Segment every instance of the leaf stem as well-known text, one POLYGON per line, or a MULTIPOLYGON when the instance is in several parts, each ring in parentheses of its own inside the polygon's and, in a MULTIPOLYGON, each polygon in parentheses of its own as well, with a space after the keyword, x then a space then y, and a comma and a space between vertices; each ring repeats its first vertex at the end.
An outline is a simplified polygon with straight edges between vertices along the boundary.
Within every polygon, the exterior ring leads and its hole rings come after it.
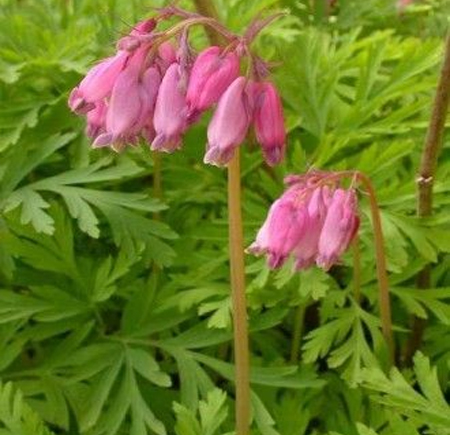
MULTIPOLYGON (((250 423, 250 378, 249 355, 249 345, 245 288, 245 273, 243 228, 241 210, 241 189, 240 166, 240 155, 238 148, 228 166, 228 205, 230 268, 234 342, 236 398, 236 435, 248 435, 250 423)), ((218 15, 213 0, 193 0, 197 10, 200 14, 217 19, 218 15)), ((215 32, 206 30, 211 43, 218 45, 223 45, 223 37, 215 32)))
MULTIPOLYGON (((434 100, 432 112, 426 136, 417 178, 417 216, 422 217, 431 216, 433 207, 433 191, 434 179, 439 155, 442 145, 442 141, 445 127, 445 123, 450 101, 450 32, 446 38, 444 59, 434 100)), ((423 319, 413 317, 411 326, 412 332, 406 344, 404 355, 404 361, 407 365, 411 365, 413 356, 420 346, 426 323, 423 319)), ((427 264, 417 277, 417 288, 424 289, 431 287, 431 267, 427 264)))

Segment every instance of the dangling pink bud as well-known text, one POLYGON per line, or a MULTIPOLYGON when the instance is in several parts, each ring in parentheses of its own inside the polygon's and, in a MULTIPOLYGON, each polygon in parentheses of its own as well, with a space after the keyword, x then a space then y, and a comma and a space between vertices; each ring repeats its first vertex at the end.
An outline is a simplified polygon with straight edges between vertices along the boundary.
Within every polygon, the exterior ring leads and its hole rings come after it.
POLYGON ((354 189, 345 190, 340 188, 335 190, 331 200, 320 236, 318 248, 317 265, 327 270, 338 261, 340 257, 349 246, 356 233, 359 226, 359 218, 357 212, 357 198, 354 189))
POLYGON ((327 186, 315 188, 308 200, 307 201, 307 217, 303 233, 296 247, 293 252, 296 260, 295 265, 295 269, 300 270, 305 269, 314 264, 318 251, 318 247, 319 239, 323 225, 327 210, 327 206, 326 201, 330 192, 327 186))
POLYGON ((130 33, 119 40, 117 44, 117 49, 126 51, 131 52, 137 49, 143 43, 151 41, 151 33, 155 28, 157 24, 156 20, 152 19, 148 19, 140 22, 135 25, 132 29, 130 33))
POLYGON ((208 128, 207 134, 208 138, 207 151, 203 162, 219 166, 227 164, 233 155, 235 148, 243 142, 246 136, 250 120, 246 98, 245 89, 247 81, 244 77, 238 77, 228 88, 221 97, 208 128))
POLYGON ((151 150, 156 150, 172 152, 181 146, 181 137, 186 128, 187 109, 185 95, 180 85, 180 77, 179 66, 177 63, 173 63, 166 72, 162 80, 157 97, 154 116, 154 128, 156 132, 156 136, 151 146, 151 150))
POLYGON ((134 132, 133 128, 140 118, 141 109, 139 75, 144 57, 144 52, 136 52, 126 67, 118 76, 114 85, 108 107, 106 118, 106 133, 98 137, 94 142, 93 146, 98 147, 108 145, 129 138, 134 132))
POLYGON ((128 53, 120 52, 113 57, 105 59, 91 69, 80 83, 78 87, 74 88, 69 98, 69 106, 71 110, 77 113, 86 113, 94 108, 96 102, 102 100, 111 92, 117 78, 123 69, 128 58, 128 53))
POLYGON ((106 120, 107 106, 104 101, 100 101, 95 104, 95 108, 87 113, 87 118, 86 135, 91 138, 95 139, 101 134, 105 132, 106 128, 106 120))
POLYGON ((177 56, 176 51, 173 45, 169 42, 165 42, 160 44, 158 48, 158 55, 155 60, 155 63, 159 66, 161 74, 164 74, 171 65, 177 61, 177 56))
POLYGON ((189 108, 189 117, 194 118, 202 112, 218 101, 221 96, 231 83, 238 77, 239 71, 239 59, 233 51, 223 55, 221 49, 216 46, 212 46, 201 52, 196 59, 192 68, 186 98, 189 108))
POLYGON ((139 95, 141 107, 139 118, 134 127, 137 134, 141 130, 149 126, 153 126, 153 118, 157 96, 161 80, 161 76, 157 68, 153 67, 149 67, 145 72, 142 77, 139 88, 139 95))
POLYGON ((150 18, 142 21, 134 25, 130 33, 131 36, 139 36, 152 32, 155 28, 157 24, 156 20, 154 18, 150 18))
POLYGON ((284 158, 286 135, 284 124, 282 104, 275 86, 269 82, 262 82, 253 87, 254 109, 254 119, 256 136, 258 141, 261 145, 266 162, 271 166, 275 166, 284 158))
POLYGON ((256 240, 247 250, 247 252, 258 254, 264 253, 268 254, 268 265, 272 268, 279 268, 285 261, 298 242, 304 230, 304 226, 306 222, 307 215, 304 207, 297 207, 295 203, 290 199, 288 195, 284 194, 281 198, 274 202, 270 209, 265 222, 258 233, 256 240))

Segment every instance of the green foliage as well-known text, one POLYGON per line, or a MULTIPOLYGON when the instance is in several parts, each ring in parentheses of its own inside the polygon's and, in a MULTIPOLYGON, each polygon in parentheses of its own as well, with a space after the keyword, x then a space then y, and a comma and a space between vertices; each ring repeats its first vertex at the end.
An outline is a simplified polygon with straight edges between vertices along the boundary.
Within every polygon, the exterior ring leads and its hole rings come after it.
POLYGON ((219 429, 225 420, 228 414, 228 410, 226 404, 226 394, 216 388, 209 393, 206 400, 199 402, 199 420, 196 419, 195 413, 191 410, 177 403, 173 404, 177 420, 175 427, 175 431, 177 435, 215 435, 220 434, 219 429))
POLYGON ((24 402, 22 393, 14 388, 10 382, 0 386, 0 433, 3 435, 54 435, 44 424, 37 414, 24 402))
MULTIPOLYGON (((81 121, 66 108, 68 94, 96 59, 110 55, 114 40, 165 1, 75 0, 0 0, 0 411, 0 435, 126 435, 232 435, 234 427, 234 376, 228 260, 226 175, 224 171, 201 164, 206 136, 206 122, 188 132, 182 151, 161 158, 163 195, 153 189, 155 167, 153 157, 145 145, 114 156, 109 150, 91 150, 81 121)), ((283 99, 290 140, 285 163, 268 171, 251 139, 241 154, 245 243, 250 245, 287 173, 304 171, 312 166, 323 169, 358 169, 371 176, 381 208, 397 346, 401 348, 408 337, 411 314, 427 320, 424 342, 412 368, 389 369, 386 346, 380 328, 373 241, 367 200, 361 191, 361 284, 356 288, 351 254, 329 272, 312 269, 297 274, 289 263, 277 272, 269 271, 262 258, 246 257, 246 266, 251 348, 252 433, 266 435, 449 435, 450 293, 449 254, 449 155, 447 134, 435 182, 434 215, 426 220, 416 219, 415 179, 442 53, 442 37, 448 25, 449 0, 418 0, 400 16, 393 0, 339 0, 328 14, 325 1, 293 0, 216 0, 222 19, 232 29, 240 33, 257 13, 282 12, 286 14, 264 30, 254 45, 259 54, 273 63, 273 75, 283 99), (429 262, 433 265, 429 289, 417 290, 416 274, 429 262)), ((204 32, 193 30, 194 47, 205 42, 204 32)), ((180 6, 192 9, 191 0, 181 0, 180 6)))
POLYGON ((414 359, 414 379, 406 378, 396 369, 392 369, 389 377, 379 370, 371 368, 366 370, 361 378, 363 387, 368 390, 372 398, 388 409, 404 416, 417 430, 427 428, 427 433, 436 434, 450 434, 450 407, 445 399, 438 381, 436 369, 431 367, 428 359, 423 354, 417 353, 414 359), (414 388, 415 382, 420 391, 414 388))

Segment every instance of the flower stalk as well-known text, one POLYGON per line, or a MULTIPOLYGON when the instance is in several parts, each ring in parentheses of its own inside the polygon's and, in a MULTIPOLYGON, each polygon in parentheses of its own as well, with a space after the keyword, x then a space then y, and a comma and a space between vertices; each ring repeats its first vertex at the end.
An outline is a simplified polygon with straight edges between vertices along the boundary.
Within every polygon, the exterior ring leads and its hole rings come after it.
POLYGON ((382 228, 380 211, 378 206, 374 188, 370 179, 361 172, 357 172, 356 175, 358 179, 364 186, 369 197, 373 229, 376 259, 377 277, 379 292, 379 301, 382 332, 387 344, 391 364, 395 362, 395 348, 392 329, 391 308, 386 261, 386 256, 384 246, 384 238, 382 228))
MULTIPOLYGON (((249 350, 247 316, 245 289, 245 270, 244 253, 243 230, 241 208, 240 149, 236 149, 234 155, 228 164, 228 197, 229 231, 230 270, 231 284, 231 295, 233 318, 234 344, 235 370, 236 400, 236 435, 245 435, 249 434, 250 416, 250 383, 249 350)), ((198 12, 205 16, 217 19, 218 15, 212 0, 193 0, 198 12)), ((220 45, 224 42, 222 37, 211 28, 206 28, 207 34, 212 44, 220 45)))
MULTIPOLYGON (((431 216, 433 207, 433 191, 434 179, 439 155, 442 145, 442 141, 445 127, 445 123, 450 101, 450 33, 446 37, 444 60, 434 100, 432 112, 426 136, 417 179, 417 216, 422 217, 431 216)), ((411 327, 411 334, 405 348, 403 358, 405 363, 409 365, 412 363, 412 359, 415 353, 420 347, 426 322, 422 319, 413 316, 411 327)), ((417 288, 424 289, 430 288, 431 284, 431 266, 427 264, 417 277, 417 288)))

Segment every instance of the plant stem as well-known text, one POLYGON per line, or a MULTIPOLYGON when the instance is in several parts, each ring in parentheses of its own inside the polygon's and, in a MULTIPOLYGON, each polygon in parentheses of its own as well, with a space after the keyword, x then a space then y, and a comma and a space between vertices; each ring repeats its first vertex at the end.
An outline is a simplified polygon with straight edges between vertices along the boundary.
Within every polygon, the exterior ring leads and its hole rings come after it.
MULTIPOLYGON (((250 418, 250 378, 249 355, 249 345, 245 288, 245 273, 243 228, 241 210, 241 189, 240 166, 240 155, 238 148, 228 166, 228 192, 229 238, 231 293, 233 320, 236 398, 236 435, 245 435, 249 434, 250 418)), ((198 12, 203 15, 217 19, 218 15, 213 0, 193 0, 198 12)), ((211 43, 219 45, 224 42, 222 37, 211 29, 206 30, 211 43)))
MULTIPOLYGON (((446 37, 444 60, 442 67, 434 101, 431 117, 426 136, 420 164, 417 182, 417 215, 420 217, 426 217, 432 214, 433 202, 433 187, 438 158, 440 153, 445 126, 446 116, 448 111, 450 99, 450 33, 446 37)), ((421 345, 423 333, 426 323, 423 319, 413 317, 411 326, 412 332, 406 345, 404 356, 404 360, 407 365, 411 364, 412 358, 421 345)), ((423 289, 431 287, 431 268, 428 264, 419 274, 417 278, 417 287, 423 289)))
POLYGON ((379 291, 380 317, 381 317, 382 331, 386 341, 390 358, 390 362, 394 364, 395 358, 395 349, 392 329, 391 310, 388 279, 386 263, 386 259, 380 213, 377 202, 374 188, 369 178, 361 172, 357 172, 357 176, 365 188, 369 196, 374 237, 377 272, 377 276, 379 291))
POLYGON ((244 249, 241 210, 240 159, 239 150, 236 150, 235 155, 228 165, 228 202, 229 224, 230 265, 232 296, 232 304, 234 324, 235 377, 236 387, 236 435, 248 435, 250 419, 250 392, 249 369, 249 347, 245 287, 244 249))
POLYGON ((300 344, 303 332, 304 326, 304 321, 306 308, 306 304, 300 304, 297 308, 295 312, 294 323, 293 329, 294 331, 292 339, 291 347, 290 362, 296 364, 299 358, 300 352, 300 344))

